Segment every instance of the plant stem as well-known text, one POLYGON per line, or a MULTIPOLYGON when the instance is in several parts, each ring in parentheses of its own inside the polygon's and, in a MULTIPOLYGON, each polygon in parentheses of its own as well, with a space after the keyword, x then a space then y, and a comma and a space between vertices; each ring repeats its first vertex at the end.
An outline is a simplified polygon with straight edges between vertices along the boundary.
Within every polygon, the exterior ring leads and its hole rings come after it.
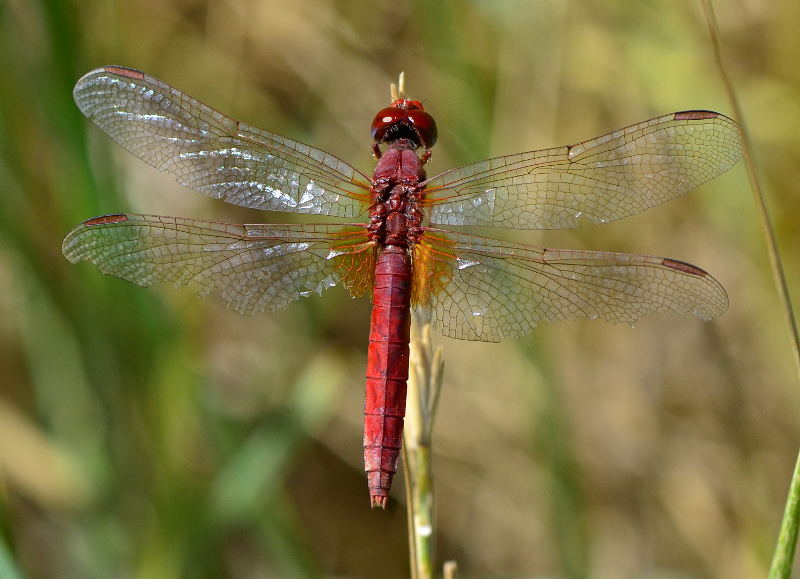
MULTIPOLYGON (((762 228, 779 299, 789 333, 796 369, 800 377, 800 336, 779 251, 776 235, 762 189, 760 185, 753 155, 738 99, 728 76, 722 60, 718 28, 711 0, 702 0, 702 2, 717 63, 734 110, 734 117, 741 127, 744 137, 744 161, 762 228)), ((779 536, 769 573, 769 579, 790 578, 800 525, 800 455, 798 455, 790 486, 779 536)))
POLYGON ((403 450, 408 510, 409 540, 412 575, 415 579, 428 579, 433 576, 435 525, 433 516, 432 455, 431 444, 433 423, 441 387, 443 371, 442 346, 433 349, 430 337, 430 323, 424 321, 416 310, 412 310, 412 328, 406 416, 405 420, 403 450))

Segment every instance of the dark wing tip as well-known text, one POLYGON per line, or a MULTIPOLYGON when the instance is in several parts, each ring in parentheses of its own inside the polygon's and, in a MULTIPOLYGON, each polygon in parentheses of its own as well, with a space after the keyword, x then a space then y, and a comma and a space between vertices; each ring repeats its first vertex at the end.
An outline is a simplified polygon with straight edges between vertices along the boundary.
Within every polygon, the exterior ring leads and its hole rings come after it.
POLYGON ((711 119, 723 116, 719 113, 713 111, 703 110, 692 110, 677 112, 673 115, 675 120, 696 120, 711 119))
POLYGON ((662 265, 688 275, 694 276, 703 280, 702 290, 706 294, 704 299, 699 300, 691 311, 691 313, 701 320, 709 321, 723 314, 728 309, 728 296, 721 284, 713 277, 702 269, 687 263, 667 258, 662 258, 662 265))
POLYGON ((108 224, 124 222, 128 221, 127 215, 121 214, 114 214, 112 215, 108 215, 97 217, 84 221, 81 225, 86 226, 107 225, 108 224))
POLYGON ((111 74, 126 78, 143 81, 145 77, 144 73, 137 70, 115 65, 110 65, 97 68, 85 74, 77 81, 73 91, 73 95, 80 108, 80 100, 78 97, 79 92, 96 77, 111 74))
POLYGON ((706 277, 710 275, 703 270, 687 263, 667 258, 662 259, 662 265, 682 272, 700 277, 706 277))
POLYGON ((101 70, 110 73, 125 77, 132 78, 139 80, 144 80, 144 75, 141 71, 121 66, 111 65, 96 69, 95 73, 96 72, 101 70))
POLYGON ((76 263, 85 259, 80 249, 80 240, 82 232, 86 232, 89 227, 106 225, 125 222, 129 221, 128 216, 123 214, 114 214, 96 217, 85 221, 73 228, 65 237, 62 243, 62 253, 71 263, 76 263))

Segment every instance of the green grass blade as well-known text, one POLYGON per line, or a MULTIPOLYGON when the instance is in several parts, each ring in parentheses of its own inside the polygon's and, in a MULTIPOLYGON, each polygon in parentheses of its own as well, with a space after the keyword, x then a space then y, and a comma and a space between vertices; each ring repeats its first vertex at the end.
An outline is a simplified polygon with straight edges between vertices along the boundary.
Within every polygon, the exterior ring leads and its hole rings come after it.
MULTIPOLYGON (((774 227, 759 180, 752 150, 739 102, 722 60, 718 27, 711 0, 702 1, 718 67, 734 110, 734 117, 742 128, 744 136, 744 161, 759 218, 766 243, 772 271, 785 321, 789 332, 791 347, 797 371, 800 377, 800 334, 790 297, 784 269, 781 259, 774 227)), ((773 556, 769 577, 773 579, 790 577, 800 526, 800 454, 792 476, 779 536, 773 556)))

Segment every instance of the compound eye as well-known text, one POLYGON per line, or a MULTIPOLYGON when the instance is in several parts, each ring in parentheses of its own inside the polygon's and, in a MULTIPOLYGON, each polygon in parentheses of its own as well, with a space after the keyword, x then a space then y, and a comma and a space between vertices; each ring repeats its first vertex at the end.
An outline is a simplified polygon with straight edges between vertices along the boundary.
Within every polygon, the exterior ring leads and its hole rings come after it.
POLYGON ((396 106, 392 106, 380 110, 373 121, 371 133, 374 141, 380 143, 383 139, 391 126, 408 117, 408 112, 396 106))
POLYGON ((417 101, 397 100, 393 106, 382 109, 373 120, 371 133, 374 143, 382 143, 391 129, 397 130, 397 126, 405 126, 409 130, 413 132, 419 145, 429 149, 435 144, 438 134, 436 124, 432 116, 423 110, 421 104, 417 101))
POLYGON ((438 135, 437 127, 435 121, 431 115, 423 110, 420 105, 419 109, 408 110, 406 113, 407 117, 411 122, 415 128, 420 138, 422 145, 426 148, 431 148, 436 142, 438 135))

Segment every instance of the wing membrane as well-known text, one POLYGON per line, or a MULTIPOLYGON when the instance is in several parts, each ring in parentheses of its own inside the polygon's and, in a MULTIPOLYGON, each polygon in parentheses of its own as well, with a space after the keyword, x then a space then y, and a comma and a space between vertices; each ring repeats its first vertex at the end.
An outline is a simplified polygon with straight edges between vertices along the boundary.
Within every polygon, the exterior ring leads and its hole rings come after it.
POLYGON ((707 273, 691 265, 659 257, 606 252, 547 249, 428 228, 415 248, 415 271, 413 301, 430 310, 434 327, 447 337, 495 342, 506 337, 518 337, 529 332, 541 322, 602 318, 612 321, 630 323, 649 313, 664 312, 691 313, 705 321, 720 316, 727 308, 727 296, 721 285, 707 273))
POLYGON ((80 79, 74 88, 74 98, 82 112, 125 149, 160 170, 173 174, 178 182, 207 196, 249 208, 348 217, 354 217, 364 212, 368 205, 369 178, 348 164, 322 151, 232 119, 153 77, 137 71, 120 67, 107 67, 94 70, 80 79))
POLYGON ((490 159, 448 171, 426 182, 431 222, 435 224, 492 226, 525 229, 563 229, 618 220, 678 197, 730 169, 742 157, 742 134, 735 122, 721 114, 707 111, 686 111, 655 118, 573 146, 535 151, 490 159))
POLYGON ((293 300, 312 295, 337 284, 344 284, 355 297, 371 290, 374 265, 374 243, 368 240, 365 227, 358 225, 297 224, 277 225, 242 225, 169 217, 127 214, 106 216, 89 220, 74 228, 64 239, 62 251, 71 262, 90 261, 99 267, 102 273, 113 275, 145 287, 157 282, 172 282, 175 286, 194 284, 201 297, 218 287, 227 306, 245 315, 283 308, 293 300))

